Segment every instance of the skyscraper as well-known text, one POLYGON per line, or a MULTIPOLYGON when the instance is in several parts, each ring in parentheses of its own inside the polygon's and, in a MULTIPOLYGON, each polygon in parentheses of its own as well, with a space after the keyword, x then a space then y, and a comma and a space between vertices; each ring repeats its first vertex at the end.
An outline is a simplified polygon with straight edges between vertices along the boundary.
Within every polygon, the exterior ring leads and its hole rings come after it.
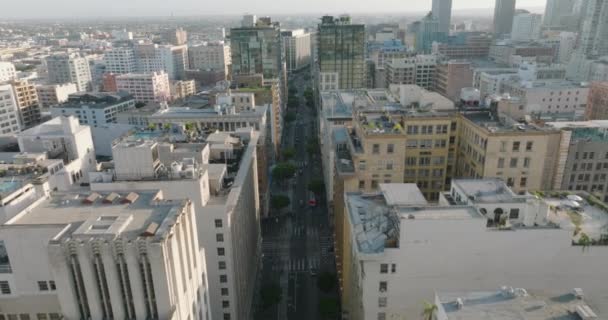
POLYGON ((516 15, 513 20, 513 24, 511 34, 511 39, 513 40, 526 41, 538 39, 540 36, 540 30, 542 18, 541 14, 535 14, 527 12, 523 12, 516 15))
POLYGON ((576 0, 548 0, 545 8, 545 12, 543 24, 547 27, 559 27, 563 25, 561 19, 567 17, 571 17, 573 14, 573 10, 576 0))
POLYGON ((231 49, 232 71, 233 75, 240 75, 263 74, 265 78, 279 78, 283 70, 283 56, 280 26, 279 22, 272 22, 269 17, 259 18, 251 23, 255 16, 251 18, 244 18, 243 23, 241 27, 231 29, 231 49))
POLYGON ((442 32, 446 34, 449 34, 451 23, 451 18, 452 0, 433 0, 432 5, 432 14, 434 18, 438 20, 439 24, 439 32, 442 32))
POLYGON ((500 36, 511 33, 513 21, 515 10, 516 0, 496 0, 495 4, 494 13, 494 17, 493 28, 495 36, 500 36))
POLYGON ((338 18, 331 16, 323 16, 321 24, 318 25, 317 38, 319 78, 319 84, 323 87, 331 89, 344 89, 361 88, 365 86, 365 26, 362 24, 352 24, 349 16, 342 16, 338 18), (327 82, 333 82, 334 84, 327 86, 321 84, 327 82))
POLYGON ((608 55, 608 0, 588 0, 587 10, 583 15, 583 26, 580 39, 582 52, 588 57, 596 57, 608 55))
POLYGON ((417 27, 416 31, 415 42, 415 48, 417 52, 430 53, 432 49, 433 41, 441 42, 447 37, 446 33, 440 31, 440 25, 439 20, 434 17, 431 12, 420 21, 420 23, 417 27))

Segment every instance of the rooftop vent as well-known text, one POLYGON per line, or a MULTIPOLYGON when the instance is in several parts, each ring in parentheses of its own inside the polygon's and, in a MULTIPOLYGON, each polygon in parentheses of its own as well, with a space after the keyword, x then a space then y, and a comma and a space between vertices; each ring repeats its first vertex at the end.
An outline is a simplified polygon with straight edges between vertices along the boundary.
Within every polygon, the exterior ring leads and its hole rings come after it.
POLYGON ((100 198, 101 196, 99 193, 95 192, 93 192, 84 199, 82 201, 83 204, 93 204, 96 200, 100 198))
POLYGON ((572 294, 578 299, 583 299, 584 295, 582 288, 574 288, 572 294))
POLYGON ((108 204, 112 204, 116 199, 120 198, 120 195, 117 193, 113 192, 109 194, 104 198, 103 203, 108 204))
POLYGON ((460 297, 456 299, 455 304, 457 308, 458 310, 459 308, 459 310, 463 308, 464 304, 463 300, 460 297))
POLYGON ((156 222, 151 222, 141 234, 141 236, 148 237, 154 236, 159 226, 156 222))
POLYGON ((139 195, 138 194, 134 192, 130 192, 126 197, 122 199, 121 203, 126 204, 131 204, 135 202, 139 197, 139 195))

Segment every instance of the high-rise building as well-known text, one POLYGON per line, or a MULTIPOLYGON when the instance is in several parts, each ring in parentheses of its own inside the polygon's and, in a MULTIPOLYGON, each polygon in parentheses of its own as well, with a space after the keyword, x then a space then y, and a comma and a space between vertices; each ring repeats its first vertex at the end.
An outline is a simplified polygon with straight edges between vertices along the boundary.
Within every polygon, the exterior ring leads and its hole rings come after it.
POLYGON ((50 108, 50 107, 67 101, 69 95, 77 92, 76 84, 71 83, 65 83, 67 84, 44 85, 38 86, 36 87, 38 98, 39 103, 41 108, 50 108))
POLYGON ((14 65, 12 64, 13 63, 0 61, 0 82, 2 82, 14 79, 16 76, 16 71, 14 65))
POLYGON ((433 42, 441 42, 445 40, 447 36, 447 34, 440 31, 439 26, 439 21, 429 12, 420 22, 416 31, 415 40, 415 48, 417 52, 422 53, 431 53, 433 46, 433 42))
POLYGON ((511 33, 513 21, 515 11, 516 0, 496 0, 495 5, 494 12, 493 33, 498 37, 511 33))
POLYGON ((231 53, 230 46, 221 41, 215 42, 206 42, 202 44, 194 46, 190 46, 188 49, 189 69, 195 70, 212 71, 220 71, 224 73, 224 75, 228 75, 229 69, 231 62, 231 53))
POLYGON ((447 35, 448 35, 450 30, 451 24, 451 18, 452 0, 433 0, 432 5, 432 13, 433 17, 439 21, 439 31, 447 35))
POLYGON ((280 24, 277 22, 272 22, 271 18, 267 17, 256 20, 254 26, 243 26, 231 29, 231 50, 232 72, 233 76, 242 75, 263 74, 265 78, 283 78, 284 66, 284 55, 282 47, 280 24))
POLYGON ((109 50, 104 53, 105 71, 107 73, 123 74, 128 73, 137 72, 137 62, 136 64, 134 49, 131 47, 117 47, 109 50))
POLYGON ((608 82, 595 82, 592 83, 589 91, 586 111, 585 118, 588 120, 608 120, 608 82))
POLYGON ((166 72, 171 80, 180 79, 183 77, 188 65, 188 49, 187 45, 181 45, 177 46, 169 45, 145 44, 135 46, 134 49, 138 73, 149 73, 162 71, 166 72))
POLYGON ((581 49, 583 54, 589 58, 596 58, 602 56, 608 55, 608 1, 604 0, 588 0, 587 10, 584 15, 583 26, 580 37, 581 49))
POLYGON ((542 20, 542 16, 538 14, 534 14, 527 12, 529 13, 520 13, 515 15, 513 19, 513 24, 511 32, 511 39, 515 41, 529 41, 538 39, 540 36, 541 26, 542 20))
POLYGON ((3 84, 5 85, 0 85, 0 113, 3 115, 0 119, 0 136, 13 135, 21 131, 17 100, 12 85, 8 84, 3 84))
POLYGON ((46 62, 47 65, 49 84, 62 84, 70 82, 76 84, 78 92, 92 90, 92 80, 90 68, 87 59, 76 54, 61 54, 47 57, 46 62))
POLYGON ((365 72, 366 68, 365 57, 365 26, 362 24, 352 24, 350 16, 342 16, 338 18, 331 16, 324 16, 317 29, 317 47, 318 69, 317 80, 320 87, 323 87, 325 82, 330 82, 335 89, 344 89, 363 88, 365 85, 365 72))
POLYGON ((564 26, 563 19, 569 19, 573 15, 573 11, 576 0, 547 0, 544 16, 543 25, 549 28, 559 28, 564 26))
POLYGON ((117 91, 124 91, 129 93, 134 97, 136 101, 145 103, 150 102, 159 102, 168 101, 170 98, 170 85, 168 75, 164 72, 154 72, 152 73, 137 74, 133 73, 120 75, 116 76, 116 85, 117 91))
POLYGON ((300 69, 309 65, 311 57, 311 37, 309 33, 302 29, 297 29, 295 30, 282 31, 281 34, 283 42, 283 46, 285 53, 285 58, 287 71, 290 72, 300 69))

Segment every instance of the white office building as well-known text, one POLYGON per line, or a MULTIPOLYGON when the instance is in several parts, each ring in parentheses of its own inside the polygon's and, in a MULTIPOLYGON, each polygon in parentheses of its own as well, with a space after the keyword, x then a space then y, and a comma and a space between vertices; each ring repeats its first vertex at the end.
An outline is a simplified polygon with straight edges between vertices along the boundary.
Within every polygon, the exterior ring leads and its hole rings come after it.
POLYGON ((45 197, 0 227, 0 253, 2 257, 0 280, 0 315, 6 319, 106 319, 110 318, 131 319, 210 319, 205 284, 205 265, 198 252, 197 223, 193 203, 185 199, 166 200, 160 191, 135 192, 109 191, 105 192, 79 192, 57 193, 45 197))
POLYGON ((287 71, 290 72, 300 69, 309 65, 311 58, 311 35, 303 29, 292 30, 282 31, 281 35, 283 43, 283 48, 285 52, 285 59, 287 71))
POLYGON ((15 79, 16 75, 16 70, 13 64, 9 62, 6 62, 0 61, 0 83, 3 82, 15 79))
MULTIPOLYGON (((423 301, 434 301, 435 291, 491 291, 506 285, 544 292, 560 292, 565 288, 581 288, 591 298, 599 315, 605 313, 608 308, 604 281, 607 277, 608 247, 600 244, 591 246, 587 251, 579 244, 582 238, 601 239, 602 227, 607 221, 604 209, 590 204, 578 204, 580 213, 587 218, 576 228, 562 199, 515 195, 500 179, 483 179, 478 180, 454 180, 450 191, 440 196, 439 205, 428 205, 415 184, 381 184, 378 194, 346 193, 345 198, 344 254, 342 267, 343 313, 347 319, 362 320, 418 318, 424 309, 423 301)), ((480 319, 477 317, 456 317, 448 319, 480 319)), ((548 319, 543 317, 523 318, 528 319, 548 319)))
POLYGON ((199 45, 188 47, 189 69, 211 71, 222 71, 227 76, 229 72, 229 66, 231 63, 231 57, 230 46, 221 41, 215 42, 206 42, 199 45))
POLYGON ((171 98, 169 78, 166 72, 162 71, 158 72, 139 74, 132 73, 120 75, 116 77, 116 86, 118 91, 124 91, 129 93, 139 102, 158 102, 167 101, 171 98))
POLYGON ((117 117, 118 113, 135 108, 135 98, 126 92, 118 92, 114 93, 80 93, 70 95, 67 102, 51 108, 51 116, 73 116, 77 118, 81 124, 94 126, 103 125, 110 123, 117 123, 117 117))
POLYGON ((64 83, 66 84, 61 84, 41 85, 36 87, 38 98, 39 103, 41 108, 48 108, 68 101, 69 95, 76 93, 78 92, 76 85, 72 83, 64 83))
POLYGON ((395 58, 386 62, 385 66, 386 70, 386 81, 387 87, 393 84, 414 84, 427 89, 431 89, 434 84, 437 64, 437 56, 433 55, 416 55, 416 56, 400 58, 395 58))
POLYGON ((46 63, 48 71, 49 84, 57 84, 72 83, 76 84, 77 89, 79 92, 92 90, 92 78, 89 64, 87 59, 76 54, 61 54, 47 57, 46 59, 46 63))
POLYGON ((144 44, 134 46, 135 59, 137 66, 137 72, 140 73, 166 72, 171 80, 180 79, 184 76, 184 72, 187 68, 188 64, 188 49, 187 45, 180 45, 176 46, 172 45, 144 44))
POLYGON ((91 173, 91 189, 100 193, 114 191, 160 190, 166 200, 191 199, 196 215, 198 241, 206 262, 210 304, 213 319, 252 319, 251 310, 258 268, 261 242, 259 226, 259 207, 256 147, 258 136, 255 132, 239 137, 225 133, 214 133, 204 139, 188 140, 181 129, 171 130, 167 133, 159 130, 137 132, 116 142, 113 148, 114 172, 91 173))
POLYGON ((518 41, 527 41, 539 39, 540 35, 540 31, 542 23, 542 15, 529 13, 519 13, 514 16, 511 34, 511 40, 518 41))
POLYGON ((19 121, 19 108, 13 87, 11 84, 7 84, 3 85, 0 85, 0 113, 2 114, 0 117, 0 136, 8 136, 13 135, 21 131, 21 127, 19 121))
POLYGON ((105 64, 105 72, 108 73, 123 74, 137 72, 137 66, 135 58, 135 53, 133 47, 117 47, 105 51, 104 55, 103 60, 105 64))

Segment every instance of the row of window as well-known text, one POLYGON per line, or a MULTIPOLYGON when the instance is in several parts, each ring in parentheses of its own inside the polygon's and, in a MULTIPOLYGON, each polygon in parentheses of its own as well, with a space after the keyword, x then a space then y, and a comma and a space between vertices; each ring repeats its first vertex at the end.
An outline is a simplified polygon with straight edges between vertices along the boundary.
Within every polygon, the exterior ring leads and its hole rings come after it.
MULTIPOLYGON (((30 320, 31 318, 29 314, 0 314, 0 320, 30 320)), ((36 316, 36 320, 58 320, 61 318, 60 314, 56 313, 37 313, 36 316)))
MULTIPOLYGON (((509 159, 509 168, 518 168, 519 163, 519 158, 514 157, 509 159)), ((529 168, 531 163, 531 158, 526 156, 523 160, 523 168, 529 168)), ((505 158, 498 158, 497 161, 497 168, 505 168, 505 158)))
MULTIPOLYGON (((408 125, 407 128, 407 134, 413 135, 422 134, 422 135, 429 134, 447 134, 448 132, 448 125, 435 125, 437 126, 429 125, 423 125, 419 126, 413 125, 408 125)), ((451 129, 453 132, 456 128, 456 122, 451 123, 451 129)))
MULTIPOLYGON (((581 162, 580 167, 578 163, 574 163, 572 167, 572 171, 578 171, 576 170, 585 171, 592 171, 593 169, 593 163, 582 163, 581 162)), ((595 170, 606 169, 608 169, 608 162, 603 162, 605 163, 596 163, 595 168, 595 170)))
MULTIPOLYGON (((582 152, 582 154, 578 152, 576 152, 575 155, 575 159, 578 160, 580 155, 581 159, 585 160, 589 159, 590 160, 594 160, 595 158, 595 152, 582 152)), ((607 151, 604 155, 604 159, 608 159, 608 153, 607 151)))

